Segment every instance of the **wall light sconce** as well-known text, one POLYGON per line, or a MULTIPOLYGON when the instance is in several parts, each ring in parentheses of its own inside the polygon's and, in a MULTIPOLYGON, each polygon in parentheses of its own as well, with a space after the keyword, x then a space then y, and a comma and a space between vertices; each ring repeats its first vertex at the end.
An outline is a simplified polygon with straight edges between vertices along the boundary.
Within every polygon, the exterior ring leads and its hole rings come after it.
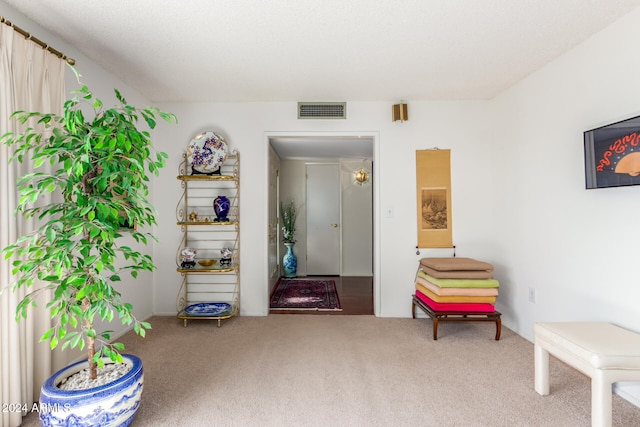
POLYGON ((353 183, 361 186, 369 182, 371 176, 371 172, 364 168, 359 168, 353 172, 353 183))
POLYGON ((399 104, 394 104, 392 107, 392 121, 396 121, 401 120, 399 121, 403 122, 408 120, 408 115, 407 104, 401 101, 401 103, 399 104))

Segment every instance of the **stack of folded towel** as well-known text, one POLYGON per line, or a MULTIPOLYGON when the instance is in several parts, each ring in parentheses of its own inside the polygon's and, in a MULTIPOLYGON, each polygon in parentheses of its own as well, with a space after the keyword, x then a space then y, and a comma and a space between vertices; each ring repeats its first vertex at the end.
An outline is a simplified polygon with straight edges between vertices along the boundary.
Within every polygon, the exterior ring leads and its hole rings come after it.
POLYGON ((499 284, 497 280, 493 279, 493 266, 488 263, 468 258, 422 258, 415 278, 415 296, 434 311, 480 312, 485 313, 491 313, 495 311, 494 305, 497 297, 499 284))

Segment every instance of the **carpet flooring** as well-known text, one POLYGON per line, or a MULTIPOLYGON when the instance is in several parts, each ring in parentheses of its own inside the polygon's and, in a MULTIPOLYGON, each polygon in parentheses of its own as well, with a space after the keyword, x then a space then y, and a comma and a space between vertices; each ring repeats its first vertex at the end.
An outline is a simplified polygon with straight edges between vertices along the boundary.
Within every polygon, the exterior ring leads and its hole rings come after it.
MULTIPOLYGON (((145 383, 140 408, 130 427, 245 427, 249 426, 270 427, 387 427, 391 426, 412 427, 571 427, 590 426, 590 379, 551 356, 551 395, 541 396, 534 391, 534 345, 504 326, 500 341, 495 341, 493 325, 480 323, 445 323, 440 326, 438 341, 432 339, 430 319, 382 318, 367 316, 281 314, 261 317, 241 316, 231 319, 218 328, 215 321, 190 322, 187 328, 174 317, 151 317, 152 328, 143 339, 130 332, 121 338, 128 353, 135 354, 143 360, 145 383)), ((613 400, 613 427, 640 426, 640 409, 615 394, 613 400)), ((23 427, 38 426, 37 413, 32 412, 24 420, 23 427)))
POLYGON ((270 310, 307 310, 330 311, 337 311, 341 310, 340 302, 338 296, 336 286, 334 280, 300 279, 291 279, 283 278, 276 286, 270 300, 270 310))

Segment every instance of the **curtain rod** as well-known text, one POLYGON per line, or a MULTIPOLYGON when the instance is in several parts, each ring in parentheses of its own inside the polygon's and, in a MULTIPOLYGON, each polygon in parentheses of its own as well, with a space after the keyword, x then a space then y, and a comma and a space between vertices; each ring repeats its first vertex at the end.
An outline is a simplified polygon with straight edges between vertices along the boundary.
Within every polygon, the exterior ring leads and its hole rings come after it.
POLYGON ((65 61, 70 65, 75 65, 75 59, 68 57, 61 52, 48 45, 48 44, 33 36, 28 32, 13 24, 13 23, 2 16, 0 16, 0 23, 4 23, 4 24, 13 28, 17 32, 23 36, 27 39, 35 43, 44 49, 55 55, 65 61))

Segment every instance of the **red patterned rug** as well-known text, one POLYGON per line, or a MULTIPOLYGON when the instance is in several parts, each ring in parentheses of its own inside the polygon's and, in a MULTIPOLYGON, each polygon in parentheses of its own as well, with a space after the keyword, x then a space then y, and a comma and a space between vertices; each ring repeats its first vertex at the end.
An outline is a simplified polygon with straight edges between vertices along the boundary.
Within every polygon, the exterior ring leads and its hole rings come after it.
POLYGON ((331 280, 291 279, 282 278, 276 287, 271 297, 270 304, 270 310, 301 310, 334 311, 342 311, 337 292, 335 282, 331 280))

